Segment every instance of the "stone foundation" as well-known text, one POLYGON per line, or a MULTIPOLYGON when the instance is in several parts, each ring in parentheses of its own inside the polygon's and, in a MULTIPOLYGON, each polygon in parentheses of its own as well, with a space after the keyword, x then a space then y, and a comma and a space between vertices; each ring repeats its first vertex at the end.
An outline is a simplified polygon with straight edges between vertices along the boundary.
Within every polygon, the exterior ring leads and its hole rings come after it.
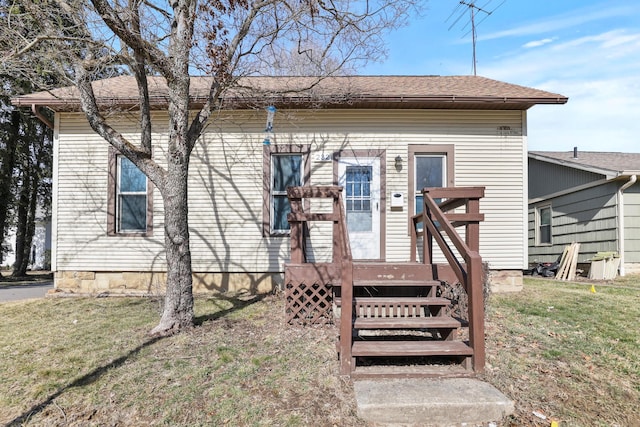
MULTIPOLYGON (((103 293, 127 295, 157 295, 164 294, 166 283, 166 273, 162 272, 102 272, 80 271, 57 271, 54 276, 54 284, 56 289, 64 292, 88 294, 96 294, 103 293)), ((207 273, 199 272, 193 274, 193 294, 200 294, 224 292, 249 292, 254 294, 267 293, 282 288, 283 278, 282 273, 207 273)))
POLYGON ((491 293, 501 293, 518 292, 523 289, 523 274, 521 270, 489 270, 489 279, 488 277, 491 293))

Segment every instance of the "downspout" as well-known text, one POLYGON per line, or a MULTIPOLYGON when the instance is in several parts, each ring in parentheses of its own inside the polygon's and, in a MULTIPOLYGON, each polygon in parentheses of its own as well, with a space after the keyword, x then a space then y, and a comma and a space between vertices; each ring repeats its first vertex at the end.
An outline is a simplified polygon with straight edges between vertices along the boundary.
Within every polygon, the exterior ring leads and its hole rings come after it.
POLYGON ((31 107, 33 114, 49 128, 54 131, 54 126, 39 110, 36 104, 32 104, 31 107))
POLYGON ((625 251, 624 236, 625 238, 624 229, 625 224, 624 219, 624 201, 623 192, 628 188, 637 182, 637 175, 631 175, 629 179, 626 183, 622 185, 618 191, 618 206, 619 210, 618 231, 619 249, 620 263, 619 272, 620 276, 625 276, 625 251))

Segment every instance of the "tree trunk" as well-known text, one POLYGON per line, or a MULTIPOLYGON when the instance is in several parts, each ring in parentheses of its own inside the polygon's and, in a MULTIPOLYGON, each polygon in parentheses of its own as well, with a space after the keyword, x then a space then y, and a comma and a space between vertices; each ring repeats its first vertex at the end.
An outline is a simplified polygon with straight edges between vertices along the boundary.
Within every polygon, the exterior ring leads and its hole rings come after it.
POLYGON ((12 276, 15 277, 21 277, 20 270, 22 269, 19 267, 28 262, 28 255, 25 261, 25 252, 28 252, 25 247, 27 235, 28 217, 29 210, 30 182, 30 176, 28 170, 22 170, 22 187, 20 190, 17 207, 16 235, 15 260, 12 276))
MULTIPOLYGON (((19 133, 20 116, 18 111, 12 111, 11 116, 11 123, 5 144, 5 148, 0 162, 0 266, 4 258, 4 254, 1 247, 4 240, 7 228, 9 208, 12 202, 13 174, 16 156, 16 148, 18 143, 19 133)), ((3 278, 0 274, 0 280, 3 278)))
POLYGON ((22 230, 21 239, 21 252, 18 251, 18 241, 16 244, 16 260, 13 271, 12 276, 17 277, 21 277, 26 276, 26 272, 31 259, 31 248, 35 231, 36 216, 38 197, 39 178, 38 164, 37 161, 35 165, 29 164, 26 174, 30 178, 24 182, 26 187, 22 191, 28 194, 28 205, 26 217, 19 217, 20 221, 24 221, 24 224, 18 223, 18 229, 22 230))
POLYGON ((188 160, 176 161, 176 157, 169 155, 168 177, 161 190, 164 203, 165 243, 167 266, 166 293, 163 313, 159 324, 150 333, 154 335, 168 335, 193 326, 194 316, 194 305, 192 291, 192 283, 191 256, 189 242, 187 191, 188 160))

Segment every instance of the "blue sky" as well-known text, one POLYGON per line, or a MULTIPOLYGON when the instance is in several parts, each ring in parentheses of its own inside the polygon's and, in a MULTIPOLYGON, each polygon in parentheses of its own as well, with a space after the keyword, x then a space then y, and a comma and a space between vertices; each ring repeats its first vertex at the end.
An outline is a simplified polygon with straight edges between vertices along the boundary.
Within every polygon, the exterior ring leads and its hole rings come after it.
MULTIPOLYGON (((562 94, 570 98, 566 105, 539 105, 528 110, 528 141, 530 150, 570 151, 575 146, 584 151, 640 152, 640 3, 635 0, 506 0, 501 6, 502 0, 478 0, 475 4, 493 12, 489 17, 479 11, 477 15, 477 36, 476 54, 478 75, 562 94)), ((423 16, 413 19, 409 26, 393 32, 387 37, 389 56, 383 63, 368 65, 360 73, 375 75, 403 74, 466 75, 473 74, 471 37, 468 11, 453 27, 449 28, 460 13, 459 0, 430 0, 423 16)))

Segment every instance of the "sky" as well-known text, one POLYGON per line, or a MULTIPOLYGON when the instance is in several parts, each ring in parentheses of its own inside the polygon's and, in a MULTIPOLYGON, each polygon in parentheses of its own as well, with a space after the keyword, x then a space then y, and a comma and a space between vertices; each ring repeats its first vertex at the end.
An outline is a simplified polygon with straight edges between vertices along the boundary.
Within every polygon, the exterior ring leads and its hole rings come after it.
MULTIPOLYGON (((528 110, 528 150, 555 151, 571 151, 575 147, 583 151, 640 152, 640 0, 477 0, 474 4, 491 14, 476 11, 476 75, 562 94, 570 99, 565 105, 537 105, 528 110)), ((408 26, 387 35, 388 58, 383 62, 367 66, 359 73, 370 75, 473 75, 472 40, 469 8, 459 4, 459 0, 430 0, 422 16, 414 17, 408 26)))

